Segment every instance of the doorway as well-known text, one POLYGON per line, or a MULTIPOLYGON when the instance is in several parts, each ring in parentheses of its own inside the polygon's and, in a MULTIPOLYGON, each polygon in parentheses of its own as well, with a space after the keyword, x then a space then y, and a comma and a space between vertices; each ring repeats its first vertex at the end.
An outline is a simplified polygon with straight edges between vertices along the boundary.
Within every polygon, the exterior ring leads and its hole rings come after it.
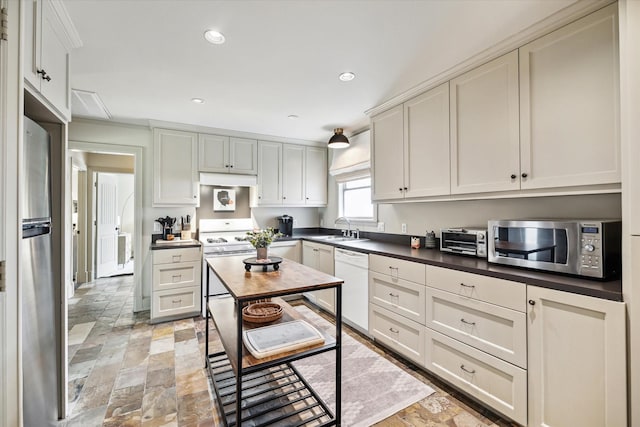
POLYGON ((135 165, 135 156, 120 153, 116 154, 78 150, 70 150, 73 167, 72 174, 72 196, 71 202, 73 247, 71 264, 76 288, 84 283, 100 278, 135 273, 135 267, 132 261, 135 255, 137 232, 136 228, 135 165))

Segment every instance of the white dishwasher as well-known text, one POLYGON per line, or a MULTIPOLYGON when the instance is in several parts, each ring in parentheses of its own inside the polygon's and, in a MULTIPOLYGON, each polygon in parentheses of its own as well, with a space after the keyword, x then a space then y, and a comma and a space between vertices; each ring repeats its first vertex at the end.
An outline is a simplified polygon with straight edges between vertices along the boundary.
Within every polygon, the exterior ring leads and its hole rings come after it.
POLYGON ((344 280, 342 287, 342 319, 349 325, 355 328, 364 334, 369 335, 368 328, 368 306, 369 302, 368 291, 368 255, 363 253, 336 248, 334 252, 335 268, 334 276, 344 280))

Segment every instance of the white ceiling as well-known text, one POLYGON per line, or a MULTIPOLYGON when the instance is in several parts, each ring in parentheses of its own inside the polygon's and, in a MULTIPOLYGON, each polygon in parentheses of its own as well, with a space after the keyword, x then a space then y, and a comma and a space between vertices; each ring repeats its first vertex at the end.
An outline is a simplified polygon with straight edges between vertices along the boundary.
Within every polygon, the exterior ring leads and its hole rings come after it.
POLYGON ((239 0, 231 1, 199 0, 64 0, 66 7, 83 43, 82 47, 71 52, 71 88, 97 92, 115 121, 145 121, 150 119, 316 141, 328 141, 334 127, 344 127, 347 135, 368 125, 368 118, 364 112, 446 70, 571 4, 577 0, 370 0, 366 1, 334 0, 239 0), (225 34, 227 41, 224 45, 210 45, 203 37, 205 29, 216 29, 225 34), (350 83, 338 81, 338 74, 350 70, 358 76, 350 83), (202 106, 191 103, 193 97, 206 99, 202 106), (300 116, 296 121, 286 117, 292 114, 300 116))

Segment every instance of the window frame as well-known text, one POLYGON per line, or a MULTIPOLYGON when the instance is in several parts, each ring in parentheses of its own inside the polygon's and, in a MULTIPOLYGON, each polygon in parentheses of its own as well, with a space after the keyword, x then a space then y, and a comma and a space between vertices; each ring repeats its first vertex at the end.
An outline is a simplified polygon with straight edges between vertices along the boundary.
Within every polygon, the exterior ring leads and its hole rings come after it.
MULTIPOLYGON (((377 224, 378 212, 378 205, 372 202, 373 210, 372 217, 356 217, 346 216, 344 212, 344 199, 346 187, 348 183, 365 179, 371 179, 371 174, 366 174, 368 175, 354 177, 338 182, 338 217, 345 217, 353 224, 359 224, 366 225, 377 224)), ((371 195, 372 193, 372 185, 371 180, 368 186, 357 187, 352 189, 369 188, 371 195)))

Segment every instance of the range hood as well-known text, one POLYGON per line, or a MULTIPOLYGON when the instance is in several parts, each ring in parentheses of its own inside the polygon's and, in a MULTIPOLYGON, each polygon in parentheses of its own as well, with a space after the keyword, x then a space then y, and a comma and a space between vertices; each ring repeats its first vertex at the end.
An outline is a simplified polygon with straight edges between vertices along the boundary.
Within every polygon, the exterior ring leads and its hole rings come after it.
POLYGON ((257 185, 257 176, 251 175, 216 173, 208 173, 200 172, 200 184, 203 185, 240 187, 255 186, 257 185))

